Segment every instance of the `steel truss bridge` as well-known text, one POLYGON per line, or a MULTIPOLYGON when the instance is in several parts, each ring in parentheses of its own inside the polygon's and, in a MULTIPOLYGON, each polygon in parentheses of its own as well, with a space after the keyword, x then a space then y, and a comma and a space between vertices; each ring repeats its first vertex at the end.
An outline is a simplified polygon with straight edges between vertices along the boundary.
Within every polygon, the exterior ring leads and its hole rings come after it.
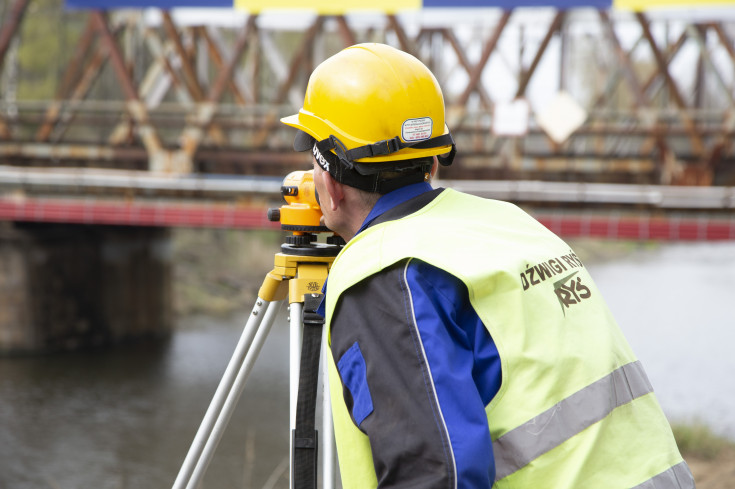
POLYGON ((477 194, 515 201, 533 209, 544 223, 564 235, 668 239, 735 239, 735 148, 735 16, 678 18, 651 13, 554 9, 482 10, 403 14, 316 15, 254 14, 232 11, 213 20, 202 13, 175 10, 65 11, 60 0, 1 0, 0 7, 0 211, 1 220, 169 226, 268 227, 262 208, 277 201, 280 178, 292 170, 306 168, 308 158, 291 150, 293 132, 278 121, 300 108, 309 73, 321 61, 344 47, 360 42, 385 42, 416 55, 432 69, 444 90, 448 124, 460 149, 454 166, 440 171, 441 182, 477 194), (34 91, 27 88, 41 76, 54 82, 34 91), (33 67, 53 56, 52 66, 33 67), (49 51, 45 58, 32 50, 49 51))

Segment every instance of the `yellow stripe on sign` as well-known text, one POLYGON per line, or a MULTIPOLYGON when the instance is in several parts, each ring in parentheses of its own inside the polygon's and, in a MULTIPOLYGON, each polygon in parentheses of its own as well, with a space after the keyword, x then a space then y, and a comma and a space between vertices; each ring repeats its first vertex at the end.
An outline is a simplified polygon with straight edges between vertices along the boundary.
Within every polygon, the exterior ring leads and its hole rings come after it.
POLYGON ((708 7, 725 7, 730 6, 735 7, 735 0, 645 0, 613 0, 613 7, 616 9, 622 9, 627 10, 642 11, 654 9, 684 7, 695 8, 708 7))
POLYGON ((330 0, 234 0, 235 9, 257 12, 269 10, 306 10, 326 15, 334 15, 357 11, 376 11, 390 13, 406 10, 419 10, 422 6, 422 0, 344 0, 340 1, 330 0))

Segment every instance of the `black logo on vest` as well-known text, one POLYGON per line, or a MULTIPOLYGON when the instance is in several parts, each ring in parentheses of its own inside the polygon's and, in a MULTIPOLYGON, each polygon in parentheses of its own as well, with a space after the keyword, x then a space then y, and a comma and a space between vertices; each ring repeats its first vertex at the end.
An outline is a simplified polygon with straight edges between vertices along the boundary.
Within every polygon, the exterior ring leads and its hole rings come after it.
POLYGON ((579 272, 574 272, 555 282, 554 283, 554 290, 563 312, 566 316, 566 309, 572 305, 580 303, 584 299, 590 298, 591 294, 590 289, 582 283, 581 277, 573 277, 579 272))
POLYGON ((533 265, 527 263, 525 271, 520 274, 520 279, 524 292, 529 289, 546 281, 546 279, 568 271, 568 269, 581 268, 584 266, 580 259, 570 250, 569 255, 564 255, 546 260, 533 265))

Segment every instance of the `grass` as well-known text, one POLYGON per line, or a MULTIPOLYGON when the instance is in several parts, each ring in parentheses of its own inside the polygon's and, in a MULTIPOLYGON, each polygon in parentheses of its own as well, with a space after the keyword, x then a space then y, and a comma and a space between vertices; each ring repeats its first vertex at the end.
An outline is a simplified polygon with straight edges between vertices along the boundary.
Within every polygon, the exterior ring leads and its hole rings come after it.
POLYGON ((716 434, 707 426, 700 422, 696 422, 689 424, 676 424, 671 426, 680 451, 685 458, 692 457, 710 461, 716 459, 721 452, 726 448, 735 448, 735 442, 716 434))
POLYGON ((174 273, 173 293, 176 313, 180 315, 199 313, 223 315, 252 307, 266 273, 273 268, 274 255, 279 252, 283 234, 279 231, 225 230, 216 229, 177 229, 172 234, 174 273))

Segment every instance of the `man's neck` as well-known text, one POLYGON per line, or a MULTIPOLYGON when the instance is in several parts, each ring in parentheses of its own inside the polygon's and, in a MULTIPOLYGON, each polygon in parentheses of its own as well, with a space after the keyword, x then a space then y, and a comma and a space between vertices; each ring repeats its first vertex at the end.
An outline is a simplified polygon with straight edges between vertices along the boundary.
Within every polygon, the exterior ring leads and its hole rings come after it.
POLYGON ((382 196, 378 200, 370 209, 365 209, 366 213, 362 216, 362 220, 352 235, 353 236, 368 227, 372 221, 387 211, 400 204, 412 198, 432 190, 430 183, 418 183, 399 188, 382 196))

